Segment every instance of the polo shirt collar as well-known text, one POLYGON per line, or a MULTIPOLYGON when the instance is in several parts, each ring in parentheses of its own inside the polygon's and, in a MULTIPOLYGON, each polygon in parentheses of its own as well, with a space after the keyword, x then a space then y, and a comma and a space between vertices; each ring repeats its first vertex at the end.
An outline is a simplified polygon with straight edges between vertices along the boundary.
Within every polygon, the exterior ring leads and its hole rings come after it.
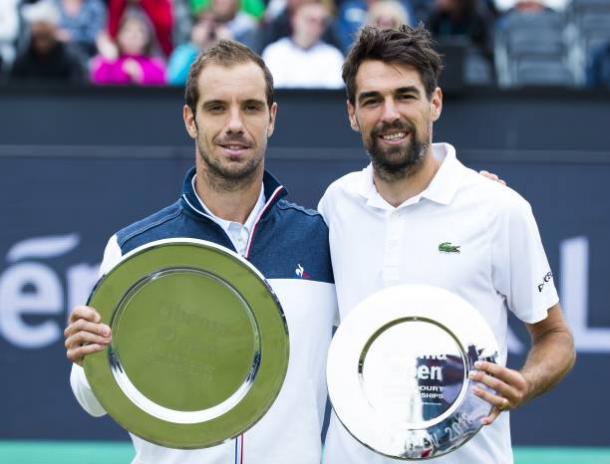
POLYGON ((429 185, 420 195, 432 201, 442 204, 447 205, 451 203, 459 187, 460 181, 460 175, 459 168, 461 164, 457 159, 455 149, 452 145, 445 143, 432 144, 433 155, 442 162, 437 172, 429 185))
POLYGON ((198 194, 195 188, 195 183, 196 177, 193 175, 191 182, 194 193, 199 203, 199 205, 207 215, 211 217, 214 221, 220 225, 227 234, 231 235, 231 226, 235 224, 246 229, 249 234, 254 226, 256 219, 265 206, 265 198, 263 185, 261 185, 261 191, 254 207, 243 225, 232 221, 221 218, 214 214, 207 206, 203 200, 198 194))
MULTIPOLYGON (((285 187, 269 172, 265 171, 263 178, 263 195, 266 201, 263 210, 260 218, 264 217, 275 204, 288 193, 285 187)), ((208 217, 208 214, 202 208, 193 186, 193 178, 196 172, 195 167, 192 167, 186 174, 183 184, 183 189, 181 199, 182 203, 185 208, 194 212, 201 216, 202 215, 208 217)))
POLYGON ((432 148, 433 156, 437 159, 441 161, 440 167, 427 188, 419 194, 407 200, 396 208, 389 204, 378 192, 374 184, 372 163, 364 169, 359 188, 360 195, 366 199, 368 206, 386 210, 391 210, 401 208, 418 202, 422 197, 440 204, 447 205, 451 203, 459 186, 459 176, 456 170, 461 163, 457 160, 455 149, 452 145, 445 143, 433 143, 432 148))

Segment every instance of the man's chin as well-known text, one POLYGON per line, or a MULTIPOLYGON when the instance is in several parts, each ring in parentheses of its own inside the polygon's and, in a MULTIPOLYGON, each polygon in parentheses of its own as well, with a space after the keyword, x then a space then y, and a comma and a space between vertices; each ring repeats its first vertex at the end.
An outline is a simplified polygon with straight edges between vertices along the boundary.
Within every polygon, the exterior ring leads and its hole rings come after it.
POLYGON ((228 180, 239 181, 248 179, 255 175, 257 170, 257 166, 254 166, 250 163, 244 163, 243 160, 240 162, 234 162, 224 163, 214 166, 214 171, 222 177, 228 180))
POLYGON ((381 177, 387 180, 397 180, 410 175, 417 170, 421 158, 416 158, 404 153, 387 153, 370 154, 374 169, 381 177))
POLYGON ((371 155, 373 162, 378 165, 381 166, 390 171, 401 171, 406 168, 416 163, 411 158, 411 157, 403 152, 387 152, 381 154, 371 155))
POLYGON ((373 160, 373 164, 376 168, 381 169, 385 172, 389 174, 400 174, 405 172, 412 168, 414 164, 409 162, 397 163, 380 162, 379 160, 373 160))

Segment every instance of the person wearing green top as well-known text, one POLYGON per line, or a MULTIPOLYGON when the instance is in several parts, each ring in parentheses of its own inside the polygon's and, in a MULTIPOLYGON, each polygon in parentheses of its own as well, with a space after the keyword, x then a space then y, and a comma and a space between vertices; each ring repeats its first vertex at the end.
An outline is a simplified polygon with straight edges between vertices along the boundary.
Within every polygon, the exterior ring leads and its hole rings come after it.
MULTIPOLYGON (((265 3, 261 0, 241 0, 241 10, 257 19, 261 19, 263 17, 265 10, 265 3)), ((210 7, 211 0, 189 0, 191 11, 193 15, 197 15, 210 7)))

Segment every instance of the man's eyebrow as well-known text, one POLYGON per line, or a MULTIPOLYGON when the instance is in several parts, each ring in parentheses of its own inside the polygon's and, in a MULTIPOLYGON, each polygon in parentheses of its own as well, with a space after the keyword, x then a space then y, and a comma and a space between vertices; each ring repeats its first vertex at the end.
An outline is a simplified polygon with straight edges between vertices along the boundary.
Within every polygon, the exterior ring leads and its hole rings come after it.
POLYGON ((417 95, 421 95, 419 89, 415 86, 408 86, 406 87, 402 87, 395 90, 396 95, 397 94, 401 94, 412 93, 417 95))
MULTIPOLYGON (((393 91, 394 94, 410 94, 408 93, 414 94, 418 96, 421 95, 419 89, 415 86, 407 86, 398 88, 393 91)), ((370 91, 364 92, 358 95, 358 101, 361 102, 368 98, 374 98, 380 96, 380 92, 376 91, 370 91)))
POLYGON ((224 101, 217 99, 213 99, 215 100, 211 100, 205 101, 201 104, 203 108, 208 108, 214 106, 220 105, 224 105, 225 103, 224 101))
POLYGON ((245 100, 244 104, 247 105, 253 105, 262 107, 265 106, 266 102, 263 100, 252 98, 250 99, 245 100))
POLYGON ((369 98, 378 97, 380 96, 380 92, 376 91, 371 91, 367 92, 364 92, 359 94, 358 97, 358 101, 361 102, 366 99, 369 98))

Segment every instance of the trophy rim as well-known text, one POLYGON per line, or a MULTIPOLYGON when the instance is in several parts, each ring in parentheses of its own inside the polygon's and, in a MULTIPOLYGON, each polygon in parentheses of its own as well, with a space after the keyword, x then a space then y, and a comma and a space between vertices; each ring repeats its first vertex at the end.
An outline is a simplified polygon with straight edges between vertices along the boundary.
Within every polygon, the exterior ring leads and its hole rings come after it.
POLYGON ((377 427, 383 427, 384 432, 399 436, 396 427, 390 424, 388 419, 383 420, 372 404, 367 402, 362 375, 362 356, 382 329, 399 321, 431 321, 445 328, 458 344, 461 353, 464 373, 459 393, 448 408, 435 419, 421 421, 425 426, 414 427, 407 432, 426 434, 436 426, 451 425, 457 414, 462 414, 466 401, 480 401, 479 410, 488 415, 494 407, 477 397, 471 400, 473 387, 486 389, 483 385, 468 378, 476 360, 496 362, 499 358, 497 340, 481 314, 471 305, 458 295, 436 286, 420 284, 402 284, 380 290, 369 296, 354 308, 340 324, 332 340, 328 355, 326 376, 330 402, 336 417, 349 434, 369 450, 386 457, 404 460, 426 460, 438 457, 454 451, 472 439, 483 426, 479 422, 467 434, 445 448, 437 446, 431 454, 421 457, 391 449, 385 440, 374 441, 375 435, 371 430, 377 427), (470 359, 466 352, 465 344, 474 341, 481 350, 478 359, 470 359), (442 305, 432 308, 423 308, 418 303, 429 296, 437 303, 443 299, 442 305), (457 314, 448 315, 447 308, 449 304, 457 305, 457 314), (467 320, 468 324, 458 323, 457 318, 467 320))
MULTIPOLYGON (((256 267, 235 252, 211 242, 188 238, 174 238, 154 241, 139 247, 124 255, 119 263, 101 277, 90 294, 87 304, 96 308, 102 317, 101 322, 113 327, 113 343, 102 351, 85 357, 84 366, 86 376, 97 399, 116 422, 131 433, 155 444, 177 449, 194 449, 214 446, 239 436, 259 421, 270 408, 280 392, 287 371, 290 348, 287 323, 279 300, 264 277, 256 267), (253 340, 239 361, 248 363, 248 369, 238 387, 223 401, 197 411, 186 411, 160 405, 136 388, 123 368, 125 360, 129 364, 129 352, 115 353, 122 340, 115 340, 117 311, 130 311, 132 315, 144 311, 137 299, 125 300, 125 295, 146 279, 162 290, 164 284, 158 276, 165 272, 175 272, 174 278, 182 278, 181 273, 191 273, 208 278, 206 284, 230 294, 231 311, 244 314, 249 322, 247 340, 253 340)), ((190 295, 172 293, 172 301, 186 305, 190 295)), ((211 302, 203 306, 209 311, 219 312, 211 302)), ((214 341, 205 340, 205 347, 212 349, 214 341)), ((164 399, 171 397, 172 391, 166 391, 164 399)), ((149 336, 149 343, 155 343, 154 337, 149 336)), ((117 332, 123 341, 127 337, 117 332)), ((231 358, 226 354, 221 360, 231 358)), ((220 331, 217 340, 223 338, 220 331)), ((142 361, 135 359, 131 364, 142 361)))

